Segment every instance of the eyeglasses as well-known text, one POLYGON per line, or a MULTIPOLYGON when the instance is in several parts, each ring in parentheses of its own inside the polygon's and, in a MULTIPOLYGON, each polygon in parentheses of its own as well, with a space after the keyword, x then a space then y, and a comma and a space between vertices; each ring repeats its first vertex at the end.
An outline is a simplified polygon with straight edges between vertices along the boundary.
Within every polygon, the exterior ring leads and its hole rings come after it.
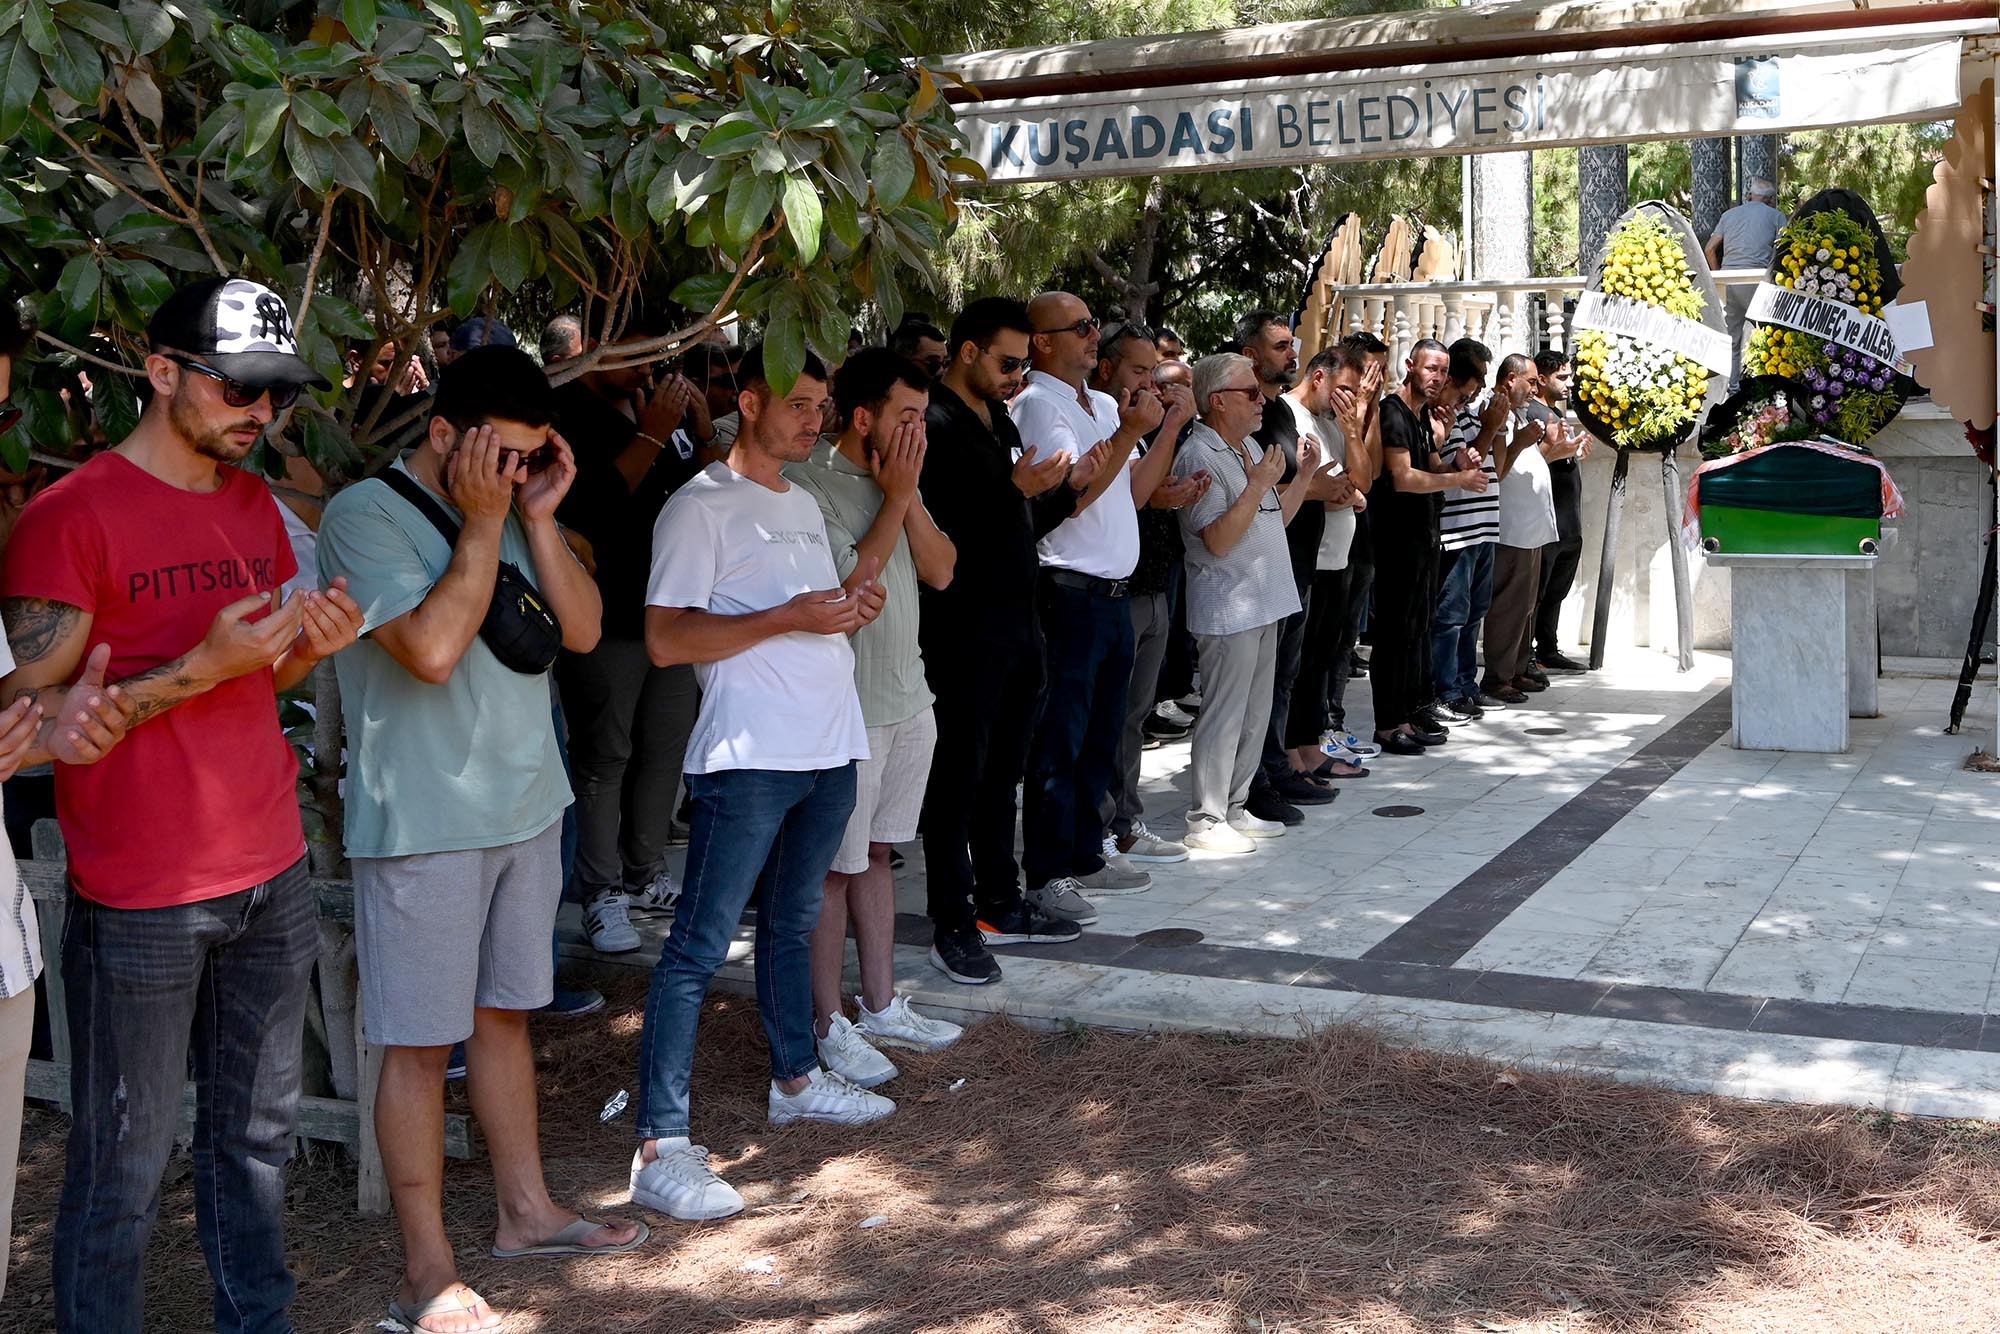
POLYGON ((22 418, 24 414, 24 409, 17 407, 0 407, 0 435, 4 435, 14 427, 22 418))
POLYGON ((1242 386, 1225 387, 1214 390, 1213 394, 1242 394, 1251 399, 1262 399, 1262 391, 1260 387, 1254 385, 1246 387, 1242 386))
POLYGON ((1001 374, 1010 375, 1029 368, 1031 364, 1031 357, 1000 356, 996 358, 1001 374))
POLYGON ((185 356, 169 353, 167 358, 183 367, 221 383, 224 402, 232 408, 250 407, 268 393, 274 411, 281 411, 291 406, 299 398, 300 386, 294 384, 266 386, 246 384, 229 377, 215 368, 185 356))
POLYGON ((1037 335, 1053 335, 1061 333, 1070 333, 1085 339, 1100 328, 1100 322, 1094 317, 1086 317, 1071 324, 1048 329, 1037 329, 1037 335))

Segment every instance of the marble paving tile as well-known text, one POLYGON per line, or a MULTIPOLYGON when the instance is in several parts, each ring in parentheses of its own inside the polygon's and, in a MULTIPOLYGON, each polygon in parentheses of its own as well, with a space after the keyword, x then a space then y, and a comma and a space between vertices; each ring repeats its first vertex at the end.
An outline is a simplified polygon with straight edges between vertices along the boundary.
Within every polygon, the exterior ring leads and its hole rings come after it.
POLYGON ((1859 920, 1879 918, 1894 896, 1901 869, 1864 867, 1848 871, 1826 871, 1815 865, 1802 866, 1796 861, 1766 902, 1765 912, 1824 911, 1845 919, 1859 920))
POLYGON ((1907 926, 1884 922, 1877 928, 1869 947, 1870 954, 1915 956, 1926 959, 1984 962, 1989 965, 2000 959, 2000 928, 1981 928, 1949 925, 1907 926))
POLYGON ((1668 882, 1675 889, 1689 894, 1704 893, 1712 897, 1738 902, 1754 899, 1759 905, 1795 869, 1795 859, 1782 856, 1709 852, 1688 855, 1678 866, 1668 882))
POLYGON ((1255 982, 1154 973, 1117 968, 1069 995, 1057 1006, 1068 1016, 1098 1026, 1130 1029, 1246 1033, 1273 1036, 1295 1036, 1310 1026, 1341 1020, 1368 999, 1355 993, 1255 982))
POLYGON ((1910 1046, 1903 1048, 1883 1104, 1886 1110, 1918 1115, 2000 1120, 2000 1054, 1910 1046))
POLYGON ((1870 949, 1864 956, 1841 999, 1847 1004, 1869 1004, 1959 1012, 1977 1012, 1986 1000, 1995 972, 1994 960, 1935 959, 1870 949))
POLYGON ((2000 857, 1942 854, 1929 851, 1920 845, 1910 856, 1900 880, 1900 885, 1945 888, 1973 888, 2000 890, 2000 857))
MULTIPOLYGON (((1924 848, 1942 853, 2000 856, 2000 822, 1943 816, 1936 809, 1923 826, 1918 841, 1924 848)), ((1996 786, 1995 798, 2000 800, 2000 786, 1996 786)))
POLYGON ((1720 821, 1697 817, 1686 819, 1648 813, 1643 808, 1623 818, 1600 838, 1600 844, 1614 846, 1658 847, 1690 850, 1716 828, 1720 821))
POLYGON ((1881 921, 1884 928, 1983 933, 2000 931, 2000 892, 1975 888, 1948 888, 1916 885, 1900 887, 1885 908, 1881 921))
POLYGON ((1455 965, 1460 968, 1489 970, 1538 976, 1571 978, 1579 976, 1605 943, 1607 937, 1597 933, 1539 929, 1539 923, 1519 921, 1519 914, 1481 940, 1455 965))
POLYGON ((1587 848, 1556 876, 1555 880, 1573 875, 1589 878, 1596 882, 1623 885, 1645 885, 1665 883, 1672 879, 1687 855, 1687 849, 1679 847, 1626 846, 1599 842, 1587 848))
POLYGON ((1890 811, 1928 815, 1937 804, 1937 797, 1934 790, 1909 783, 1886 783, 1880 786, 1857 783, 1847 789, 1836 803, 1836 810, 1890 811))
POLYGON ((1866 947, 1866 936, 1810 940, 1768 940, 1748 934, 1745 939, 1729 952, 1707 981, 1706 989, 1713 992, 1839 1002, 1857 969, 1866 947))
POLYGON ((1926 825, 1926 818, 1914 813, 1852 810, 1836 807, 1817 828, 1805 850, 1805 855, 1832 855, 1879 850, 1907 851, 1916 845, 1926 825))

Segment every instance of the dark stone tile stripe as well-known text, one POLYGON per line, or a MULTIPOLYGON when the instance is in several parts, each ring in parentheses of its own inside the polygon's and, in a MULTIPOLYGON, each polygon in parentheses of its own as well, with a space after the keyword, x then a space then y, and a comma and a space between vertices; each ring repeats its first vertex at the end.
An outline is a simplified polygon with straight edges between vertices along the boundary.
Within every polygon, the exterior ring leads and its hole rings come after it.
MULTIPOLYGON (((1207 944, 1155 948, 1139 945, 1134 937, 1088 930, 1075 943, 1006 947, 996 951, 1001 959, 1020 956, 1201 977, 1241 980, 1416 1000, 1435 1000, 1535 1012, 1599 1017, 1725 1031, 1820 1038, 1961 1050, 2000 1051, 2000 1016, 1772 998, 1586 979, 1553 978, 1391 960, 1334 958, 1301 952, 1207 944)), ((902 944, 929 946, 931 925, 920 915, 900 914, 897 935, 902 944)))
POLYGON ((1451 966, 1553 877, 1658 788, 1728 731, 1731 718, 1730 690, 1726 686, 1677 723, 1609 771, 1365 953, 1364 960, 1445 966, 1451 966))

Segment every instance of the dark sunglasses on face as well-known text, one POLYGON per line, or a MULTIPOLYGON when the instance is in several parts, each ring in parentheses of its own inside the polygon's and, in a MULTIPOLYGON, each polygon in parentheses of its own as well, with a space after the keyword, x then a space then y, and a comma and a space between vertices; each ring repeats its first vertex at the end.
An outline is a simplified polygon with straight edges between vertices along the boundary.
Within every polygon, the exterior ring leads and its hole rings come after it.
POLYGON ((1027 357, 999 356, 997 360, 999 368, 1002 374, 1009 375, 1025 370, 1031 366, 1031 359, 1027 357))
POLYGON ((220 383, 225 404, 233 408, 249 407, 268 393, 273 410, 281 411, 291 406, 298 398, 301 388, 297 385, 253 386, 234 380, 216 369, 194 359, 176 354, 168 354, 168 359, 183 367, 220 383))
POLYGON ((1052 335, 1062 333, 1071 333, 1081 338, 1086 338, 1100 328, 1100 322, 1094 317, 1086 317, 1070 325, 1059 326, 1051 329, 1042 329, 1035 331, 1042 335, 1052 335))

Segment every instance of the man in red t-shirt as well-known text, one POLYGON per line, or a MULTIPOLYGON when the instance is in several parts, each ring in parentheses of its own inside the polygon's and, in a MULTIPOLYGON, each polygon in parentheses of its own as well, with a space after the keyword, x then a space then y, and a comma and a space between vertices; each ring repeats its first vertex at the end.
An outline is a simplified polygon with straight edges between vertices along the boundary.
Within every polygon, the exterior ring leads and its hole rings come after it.
MULTIPOLYGON (((342 586, 279 598, 296 567, 276 503, 258 476, 236 467, 303 384, 323 383, 299 357, 286 305, 270 290, 240 279, 211 279, 175 293, 152 320, 145 370, 152 397, 134 433, 41 494, 25 509, 6 552, 0 606, 16 667, 0 684, 0 701, 31 691, 52 704, 90 655, 129 717, 129 733, 95 765, 57 764, 57 812, 68 846, 72 889, 61 964, 72 1050, 72 1127, 55 1243, 55 1324, 60 1331, 143 1328, 142 1263, 178 1118, 191 1036, 198 1096, 194 1137, 198 1228, 215 1284, 218 1331, 288 1331, 294 1283, 284 1260, 282 1175, 298 1103, 306 984, 317 952, 316 916, 295 792, 296 761, 278 724, 276 694, 301 682, 316 662, 354 641, 362 615, 342 586)), ((51 748, 60 762, 78 730, 56 716, 51 748)))

